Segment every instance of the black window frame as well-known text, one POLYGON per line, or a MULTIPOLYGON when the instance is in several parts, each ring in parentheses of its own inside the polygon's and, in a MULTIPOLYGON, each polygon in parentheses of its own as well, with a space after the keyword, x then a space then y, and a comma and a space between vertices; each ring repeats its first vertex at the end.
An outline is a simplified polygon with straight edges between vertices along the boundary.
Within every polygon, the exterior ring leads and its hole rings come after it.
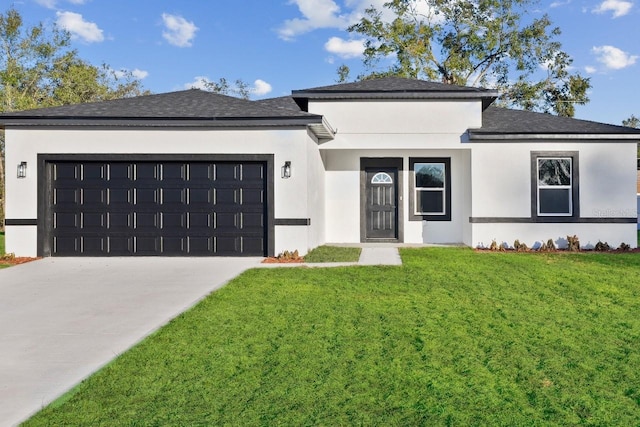
POLYGON ((451 173, 451 157, 409 157, 409 221, 451 221, 451 190, 452 186, 451 173), (416 213, 415 207, 417 202, 416 197, 416 187, 414 167, 415 163, 443 163, 445 167, 444 204, 444 214, 422 214, 416 213))
POLYGON ((560 219, 580 218, 579 181, 579 151, 531 151, 531 218, 536 222, 543 222, 560 219), (554 159, 571 158, 571 201, 571 214, 541 214, 539 213, 538 161, 545 158, 554 159))

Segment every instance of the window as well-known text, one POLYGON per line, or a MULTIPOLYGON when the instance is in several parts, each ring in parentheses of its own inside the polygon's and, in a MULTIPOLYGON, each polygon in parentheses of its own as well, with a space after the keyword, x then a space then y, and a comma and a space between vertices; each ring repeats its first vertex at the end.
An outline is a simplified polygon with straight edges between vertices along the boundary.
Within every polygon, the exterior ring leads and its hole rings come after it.
POLYGON ((411 220, 436 220, 447 221, 451 220, 450 158, 410 158, 411 178, 411 194, 410 196, 411 220))
POLYGON ((578 196, 577 185, 577 152, 569 153, 532 153, 532 171, 534 175, 532 183, 533 197, 532 216, 537 217, 564 216, 569 217, 578 216, 577 201, 578 196))
POLYGON ((373 176, 371 180, 371 184, 390 184, 394 183, 392 178, 388 173, 384 172, 378 172, 373 176))

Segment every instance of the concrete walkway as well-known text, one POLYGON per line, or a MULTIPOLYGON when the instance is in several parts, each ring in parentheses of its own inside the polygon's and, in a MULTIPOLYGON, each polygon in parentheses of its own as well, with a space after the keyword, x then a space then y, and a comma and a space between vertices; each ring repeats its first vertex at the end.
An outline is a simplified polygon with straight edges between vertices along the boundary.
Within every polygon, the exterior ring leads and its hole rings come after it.
MULTIPOLYGON (((379 245, 375 246, 363 247, 358 262, 341 262, 319 263, 274 263, 260 264, 259 268, 291 268, 298 267, 317 268, 338 267, 362 265, 402 265, 401 258, 397 247, 386 245, 379 245)), ((359 247, 355 245, 350 245, 350 247, 359 247)))
POLYGON ((0 270, 0 427, 18 424, 176 316, 225 283, 245 270, 259 265, 262 258, 48 258, 41 260, 0 270))

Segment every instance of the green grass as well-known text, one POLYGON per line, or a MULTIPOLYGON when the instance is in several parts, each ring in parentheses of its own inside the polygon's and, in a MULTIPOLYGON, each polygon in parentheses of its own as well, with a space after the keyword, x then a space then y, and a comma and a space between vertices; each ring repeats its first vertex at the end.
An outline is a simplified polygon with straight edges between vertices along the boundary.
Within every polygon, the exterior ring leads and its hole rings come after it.
POLYGON ((27 426, 78 425, 158 426, 171 425, 378 425, 382 426, 447 425, 541 426, 546 425, 640 425, 640 254, 515 254, 481 253, 461 248, 402 249, 403 267, 351 267, 324 269, 257 269, 246 272, 128 352, 26 423, 27 426))
MULTIPOLYGON (((0 257, 4 255, 5 255, 5 232, 0 232, 0 257)), ((8 265, 4 265, 0 264, 0 269, 8 267, 8 265)))
POLYGON ((314 249, 305 255, 305 262, 312 263, 335 262, 358 262, 362 248, 328 246, 321 246, 314 249))

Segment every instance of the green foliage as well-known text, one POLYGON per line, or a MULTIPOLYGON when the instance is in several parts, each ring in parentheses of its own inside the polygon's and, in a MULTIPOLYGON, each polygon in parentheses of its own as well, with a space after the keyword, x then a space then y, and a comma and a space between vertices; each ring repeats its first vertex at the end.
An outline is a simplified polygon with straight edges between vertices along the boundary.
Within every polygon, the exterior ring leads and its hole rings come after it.
POLYGON ((382 12, 374 7, 369 8, 359 22, 351 26, 348 30, 366 37, 364 60, 369 72, 359 78, 377 77, 390 75, 411 78, 420 78, 452 84, 497 88, 502 94, 500 102, 506 105, 572 117, 575 112, 575 104, 582 105, 588 102, 589 79, 581 76, 571 68, 572 60, 556 39, 560 34, 560 29, 553 26, 547 14, 526 21, 530 13, 537 5, 537 0, 486 0, 475 2, 440 0, 392 0, 384 4, 395 16, 392 21, 385 20, 382 12), (379 66, 381 62, 388 62, 392 57, 394 63, 386 68, 379 66))
POLYGON ((359 260, 361 252, 361 248, 328 246, 321 246, 314 249, 305 255, 305 262, 310 263, 339 262, 356 262, 359 260))
POLYGON ((639 118, 632 114, 630 117, 622 121, 622 125, 625 126, 635 128, 640 128, 640 118, 639 118))
MULTIPOLYGON (((21 15, 16 9, 11 8, 5 13, 0 13, 0 112, 7 112, 78 103, 113 99, 144 94, 141 82, 128 71, 116 71, 105 65, 97 67, 86 62, 79 58, 77 52, 70 47, 70 33, 54 26, 50 31, 41 23, 31 27, 25 26, 21 15)), ((0 130, 0 224, 4 224, 4 132, 0 130)))
POLYGON ((235 96, 244 99, 249 99, 251 92, 249 84, 238 78, 233 85, 225 78, 221 78, 216 82, 207 80, 203 80, 204 89, 212 92, 230 96, 235 96))
POLYGON ((0 232, 0 257, 4 255, 5 255, 5 234, 4 232, 0 232))
POLYGON ((640 425, 640 375, 640 258, 636 254, 570 253, 529 256, 448 248, 402 249, 403 267, 350 267, 326 269, 257 269, 248 271, 124 355, 27 422, 24 426, 65 425, 542 425, 640 425))

